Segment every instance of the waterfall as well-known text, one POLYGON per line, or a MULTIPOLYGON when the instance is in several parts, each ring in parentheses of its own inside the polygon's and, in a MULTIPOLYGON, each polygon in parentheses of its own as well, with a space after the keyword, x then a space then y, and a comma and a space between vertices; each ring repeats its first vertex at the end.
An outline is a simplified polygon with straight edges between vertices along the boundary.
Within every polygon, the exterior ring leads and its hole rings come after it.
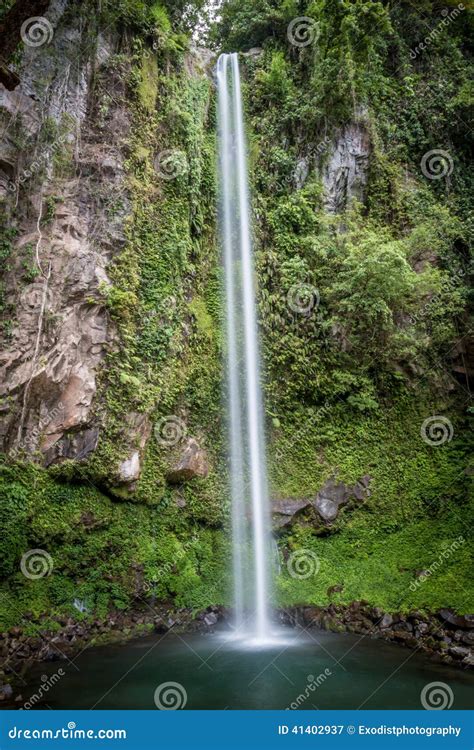
POLYGON ((254 275, 246 153, 238 57, 236 53, 220 55, 217 67, 218 96, 220 228, 225 276, 226 340, 227 358, 227 393, 232 513, 234 601, 236 630, 239 635, 263 641, 269 638, 269 566, 271 538, 267 482, 259 349, 254 282, 254 275))

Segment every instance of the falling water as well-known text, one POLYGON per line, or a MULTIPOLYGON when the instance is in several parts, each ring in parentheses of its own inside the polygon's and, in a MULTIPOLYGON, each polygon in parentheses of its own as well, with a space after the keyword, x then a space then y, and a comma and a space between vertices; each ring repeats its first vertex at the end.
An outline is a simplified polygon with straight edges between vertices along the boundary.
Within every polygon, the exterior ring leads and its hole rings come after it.
POLYGON ((224 54, 219 57, 217 69, 218 91, 221 235, 225 273, 228 408, 232 507, 234 598, 236 628, 239 635, 263 641, 269 638, 269 559, 271 538, 269 519, 258 336, 256 312, 246 153, 238 59, 237 54, 224 54))

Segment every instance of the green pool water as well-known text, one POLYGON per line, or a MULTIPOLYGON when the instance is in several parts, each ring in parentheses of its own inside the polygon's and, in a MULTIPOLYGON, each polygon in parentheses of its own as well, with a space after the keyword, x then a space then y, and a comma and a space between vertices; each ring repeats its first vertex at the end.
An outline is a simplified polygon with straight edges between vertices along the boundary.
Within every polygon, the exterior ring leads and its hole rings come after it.
POLYGON ((23 701, 28 701, 41 690, 42 698, 34 701, 34 707, 61 709, 149 709, 179 707, 187 709, 359 709, 423 709, 422 695, 425 701, 459 710, 471 707, 474 678, 472 673, 434 663, 421 653, 404 649, 382 641, 358 636, 315 631, 309 634, 290 629, 279 641, 266 648, 248 648, 238 643, 229 643, 228 636, 221 634, 154 635, 121 645, 88 649, 71 661, 61 661, 41 665, 30 672, 22 692, 23 701))

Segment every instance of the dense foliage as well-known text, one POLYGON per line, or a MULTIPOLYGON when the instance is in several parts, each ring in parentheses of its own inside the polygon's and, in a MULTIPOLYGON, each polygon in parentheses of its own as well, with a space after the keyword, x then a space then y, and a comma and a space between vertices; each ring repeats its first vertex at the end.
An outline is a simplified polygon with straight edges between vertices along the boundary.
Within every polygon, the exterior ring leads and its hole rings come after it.
MULTIPOLYGON (((468 335, 470 177, 468 169, 470 87, 467 61, 472 20, 466 11, 452 18, 421 52, 413 52, 446 15, 455 5, 430 1, 393 3, 364 0, 226 0, 208 37, 215 50, 255 51, 242 57, 253 195, 260 314, 263 337, 270 476, 273 498, 313 497, 331 475, 350 484, 369 474, 371 494, 364 504, 343 510, 334 525, 321 531, 301 522, 278 537, 282 560, 295 549, 311 550, 321 562, 317 577, 295 581, 283 565, 276 592, 277 603, 328 602, 327 587, 344 584, 336 602, 363 598, 389 610, 447 606, 471 612, 468 543, 450 556, 442 571, 412 592, 414 570, 426 568, 461 534, 468 542, 469 433, 469 368, 459 360, 468 335), (331 214, 327 210, 323 180, 337 139, 355 125, 369 144, 365 189, 331 214), (453 425, 454 439, 439 446, 428 445, 419 434, 425 418, 444 414, 453 425), (448 153, 452 168, 442 179, 428 179, 420 167, 424 155, 434 148, 448 153), (310 24, 312 42, 298 47, 287 36, 290 23, 303 15, 310 24), (288 303, 295 287, 305 313, 288 303)), ((189 31, 206 24, 202 0, 119 0, 102 2, 91 33, 110 25, 122 36, 121 52, 96 74, 93 110, 98 135, 106 141, 113 92, 132 122, 127 145, 127 243, 108 269, 112 284, 102 288, 103 302, 117 327, 121 347, 109 354, 94 409, 105 425, 95 454, 83 464, 66 461, 47 471, 30 464, 0 464, 3 594, 0 604, 3 621, 10 626, 26 612, 71 612, 73 598, 85 600, 90 616, 156 598, 195 608, 229 600, 228 580, 226 461, 222 438, 220 266, 215 227, 215 101, 207 75, 193 75, 189 31), (127 455, 123 418, 128 413, 147 414, 154 423, 166 414, 179 414, 209 453, 209 478, 171 487, 165 479, 172 455, 154 440, 149 440, 142 475, 132 493, 113 486, 110 468, 127 455), (46 548, 56 561, 52 576, 28 582, 18 569, 23 550, 46 548), (156 180, 156 154, 172 149, 177 179, 156 180)), ((9 229, 0 243, 0 264, 7 261, 15 234, 9 229)), ((108 196, 111 216, 124 209, 117 196, 108 196)))
POLYGON ((467 582, 470 569, 465 550, 414 596, 408 587, 415 568, 429 565, 460 529, 468 534, 470 480, 466 468, 472 441, 469 425, 469 370, 458 359, 470 332, 470 228, 472 181, 468 167, 472 134, 469 127, 469 66, 471 15, 455 6, 438 3, 392 3, 344 0, 337 2, 261 2, 228 0, 212 33, 214 42, 227 50, 251 50, 245 58, 247 106, 266 369, 266 404, 272 420, 271 466, 274 497, 310 497, 332 473, 350 482, 369 472, 373 489, 369 504, 338 519, 337 533, 323 538, 304 526, 281 537, 282 549, 310 549, 321 561, 319 576, 303 583, 287 578, 280 583, 285 602, 326 602, 328 586, 344 583, 339 602, 362 597, 389 608, 416 606, 434 608, 448 602, 462 609, 472 609, 467 582), (369 143, 366 186, 328 216, 322 184, 337 140, 346 137, 349 125, 369 143), (449 444, 427 447, 420 438, 420 425, 432 414, 447 415, 454 425, 455 439, 449 444), (423 167, 424 155, 441 148, 446 173, 439 179, 423 167), (293 36, 291 23, 303 20, 302 36, 293 36), (300 307, 289 304, 296 288, 300 307))

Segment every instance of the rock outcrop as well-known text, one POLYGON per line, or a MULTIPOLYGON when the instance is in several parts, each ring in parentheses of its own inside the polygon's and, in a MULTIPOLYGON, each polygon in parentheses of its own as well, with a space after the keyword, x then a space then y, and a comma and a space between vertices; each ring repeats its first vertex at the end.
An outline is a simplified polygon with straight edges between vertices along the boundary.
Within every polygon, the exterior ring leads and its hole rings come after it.
POLYGON ((325 159, 322 174, 324 193, 324 203, 326 210, 330 213, 339 213, 345 209, 353 197, 362 203, 364 201, 366 184, 367 184, 370 147, 369 135, 364 123, 363 113, 360 113, 356 120, 345 127, 336 137, 329 150, 329 156, 325 159))
POLYGON ((311 507, 311 501, 307 499, 298 499, 288 498, 286 499, 273 501, 271 507, 273 518, 273 524, 275 528, 280 528, 291 525, 301 512, 311 507))
MULTIPOLYGON (((467 669, 474 667, 474 661, 472 629, 474 625, 474 615, 467 615, 461 618, 465 625, 459 626, 448 622, 442 614, 427 615, 417 611, 388 613, 377 607, 370 606, 366 601, 360 600, 346 604, 331 604, 325 607, 319 606, 308 606, 296 607, 281 612, 281 619, 284 624, 303 626, 306 630, 312 628, 340 632, 350 632, 390 641, 403 646, 422 651, 435 660, 467 669)), ((454 619, 459 617, 453 612, 449 611, 454 619)))
POLYGON ((354 486, 349 486, 332 478, 328 479, 323 486, 313 498, 303 499, 290 498, 272 501, 272 512, 274 529, 280 529, 290 526, 297 520, 314 526, 322 531, 330 529, 337 518, 342 507, 351 503, 360 505, 370 494, 369 485, 371 480, 370 476, 365 475, 354 486))
POLYGON ((196 478, 203 478, 207 477, 209 470, 208 462, 206 453, 194 438, 188 438, 185 446, 180 455, 178 460, 166 475, 167 481, 172 484, 178 484, 196 478))
POLYGON ((142 467, 142 460, 147 442, 152 432, 152 423, 147 415, 134 412, 125 415, 124 423, 124 431, 129 446, 127 455, 111 473, 110 482, 110 486, 113 493, 114 487, 120 496, 122 493, 121 487, 125 486, 127 492, 133 492, 135 488, 136 483, 140 476, 142 467))

